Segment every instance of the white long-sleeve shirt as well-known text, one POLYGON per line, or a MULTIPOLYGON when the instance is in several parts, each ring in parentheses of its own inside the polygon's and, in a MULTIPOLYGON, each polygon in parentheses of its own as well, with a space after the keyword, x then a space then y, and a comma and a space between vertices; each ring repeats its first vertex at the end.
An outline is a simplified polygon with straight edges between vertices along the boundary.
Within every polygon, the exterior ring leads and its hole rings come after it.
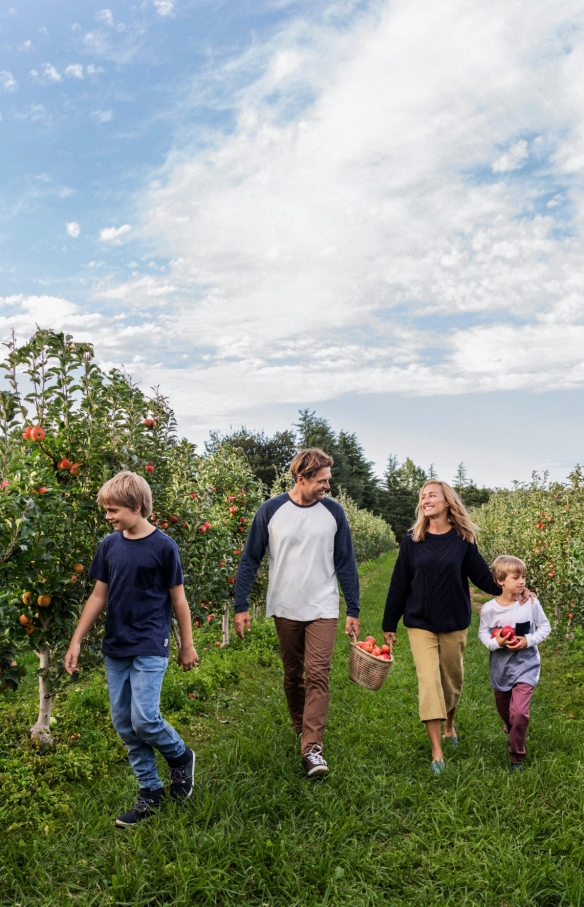
POLYGON ((490 679, 492 688, 506 692, 518 683, 525 683, 535 686, 539 680, 540 668, 540 658, 537 646, 551 633, 551 626, 538 599, 529 600, 524 603, 516 602, 509 606, 501 605, 494 599, 483 605, 480 616, 479 639, 490 651, 490 679), (526 637, 527 648, 515 651, 500 646, 495 638, 491 636, 493 629, 513 626, 516 635, 526 637))

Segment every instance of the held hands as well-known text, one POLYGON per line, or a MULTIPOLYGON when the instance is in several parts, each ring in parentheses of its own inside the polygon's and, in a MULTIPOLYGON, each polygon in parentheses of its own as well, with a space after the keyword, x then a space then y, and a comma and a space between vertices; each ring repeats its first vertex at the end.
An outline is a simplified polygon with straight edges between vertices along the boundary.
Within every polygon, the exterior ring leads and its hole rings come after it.
POLYGON ((250 632, 251 628, 251 620, 249 611, 234 613, 234 627, 236 635, 240 638, 244 640, 244 631, 250 632))
POLYGON ((198 655, 193 645, 181 645, 178 655, 177 663, 182 666, 185 672, 190 671, 199 661, 198 655))

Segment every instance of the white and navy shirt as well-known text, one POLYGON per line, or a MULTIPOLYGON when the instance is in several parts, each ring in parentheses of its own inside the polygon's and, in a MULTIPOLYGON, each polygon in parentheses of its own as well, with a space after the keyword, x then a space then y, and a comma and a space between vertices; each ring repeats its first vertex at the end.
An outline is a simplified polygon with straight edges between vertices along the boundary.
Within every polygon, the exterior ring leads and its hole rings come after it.
POLYGON ((255 515, 238 569, 235 590, 235 613, 249 610, 249 595, 263 556, 267 550, 269 569, 266 615, 302 621, 309 621, 321 618, 337 618, 339 614, 338 578, 347 605, 347 615, 359 617, 359 581, 350 528, 344 510, 338 502, 326 497, 306 507, 295 503, 287 492, 264 502, 255 515))
POLYGON ((537 645, 545 639, 551 631, 551 626, 537 598, 522 603, 518 601, 509 606, 502 606, 494 599, 482 605, 480 617, 479 638, 490 651, 490 675, 491 685, 495 690, 508 691, 518 683, 526 683, 535 687, 539 679, 540 669, 540 658, 537 645), (494 628, 513 627, 516 636, 525 636, 528 648, 513 651, 504 646, 499 646, 497 640, 491 636, 494 628))

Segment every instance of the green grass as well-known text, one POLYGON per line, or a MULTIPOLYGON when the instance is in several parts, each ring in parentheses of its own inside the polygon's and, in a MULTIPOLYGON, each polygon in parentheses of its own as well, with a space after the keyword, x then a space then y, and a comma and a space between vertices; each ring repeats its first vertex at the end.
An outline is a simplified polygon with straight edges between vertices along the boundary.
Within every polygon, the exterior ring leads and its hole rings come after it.
MULTIPOLYGON (((488 681, 488 652, 478 643, 475 613, 466 662, 466 682, 457 725, 461 743, 441 777, 431 775, 426 735, 417 717, 416 680, 405 632, 400 630, 394 668, 381 691, 370 693, 348 682, 346 639, 340 629, 331 680, 331 708, 325 748, 331 775, 317 783, 305 779, 281 691, 281 674, 271 622, 254 628, 255 637, 225 653, 210 647, 202 679, 170 671, 164 696, 166 711, 197 750, 196 790, 185 808, 171 808, 131 831, 115 831, 111 819, 135 797, 135 787, 128 765, 107 761, 106 755, 121 755, 107 724, 99 678, 57 707, 63 738, 76 726, 82 735, 77 745, 62 750, 96 755, 108 773, 77 782, 56 776, 50 783, 52 795, 69 797, 64 813, 46 803, 33 784, 30 805, 40 796, 45 813, 2 836, 0 905, 177 905, 297 907, 388 905, 483 905, 491 907, 545 907, 584 904, 583 742, 579 719, 582 640, 550 640, 543 648, 542 680, 533 700, 528 769, 521 777, 506 772, 505 740, 488 681), (188 700, 185 692, 196 690, 199 700, 188 700)), ((363 632, 377 635, 394 553, 362 567, 363 632)), ((24 718, 15 719, 10 739, 22 730, 24 718)))

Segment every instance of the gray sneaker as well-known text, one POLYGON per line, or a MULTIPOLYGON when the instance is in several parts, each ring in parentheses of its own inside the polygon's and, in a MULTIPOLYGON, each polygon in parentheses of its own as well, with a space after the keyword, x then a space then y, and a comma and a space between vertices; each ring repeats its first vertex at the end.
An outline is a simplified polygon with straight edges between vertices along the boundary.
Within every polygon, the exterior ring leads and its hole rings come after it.
POLYGON ((116 820, 115 825, 122 828, 131 827, 148 818, 163 806, 165 792, 163 787, 154 791, 147 789, 140 789, 138 799, 136 803, 131 809, 119 816, 116 820))
POLYGON ((303 764, 306 770, 308 778, 328 772, 328 767, 326 762, 322 755, 322 747, 315 743, 308 752, 303 757, 303 764))
POLYGON ((183 800, 190 797, 193 789, 195 765, 195 753, 187 746, 184 754, 182 764, 178 765, 169 766, 171 779, 170 792, 170 797, 175 800, 183 800))

